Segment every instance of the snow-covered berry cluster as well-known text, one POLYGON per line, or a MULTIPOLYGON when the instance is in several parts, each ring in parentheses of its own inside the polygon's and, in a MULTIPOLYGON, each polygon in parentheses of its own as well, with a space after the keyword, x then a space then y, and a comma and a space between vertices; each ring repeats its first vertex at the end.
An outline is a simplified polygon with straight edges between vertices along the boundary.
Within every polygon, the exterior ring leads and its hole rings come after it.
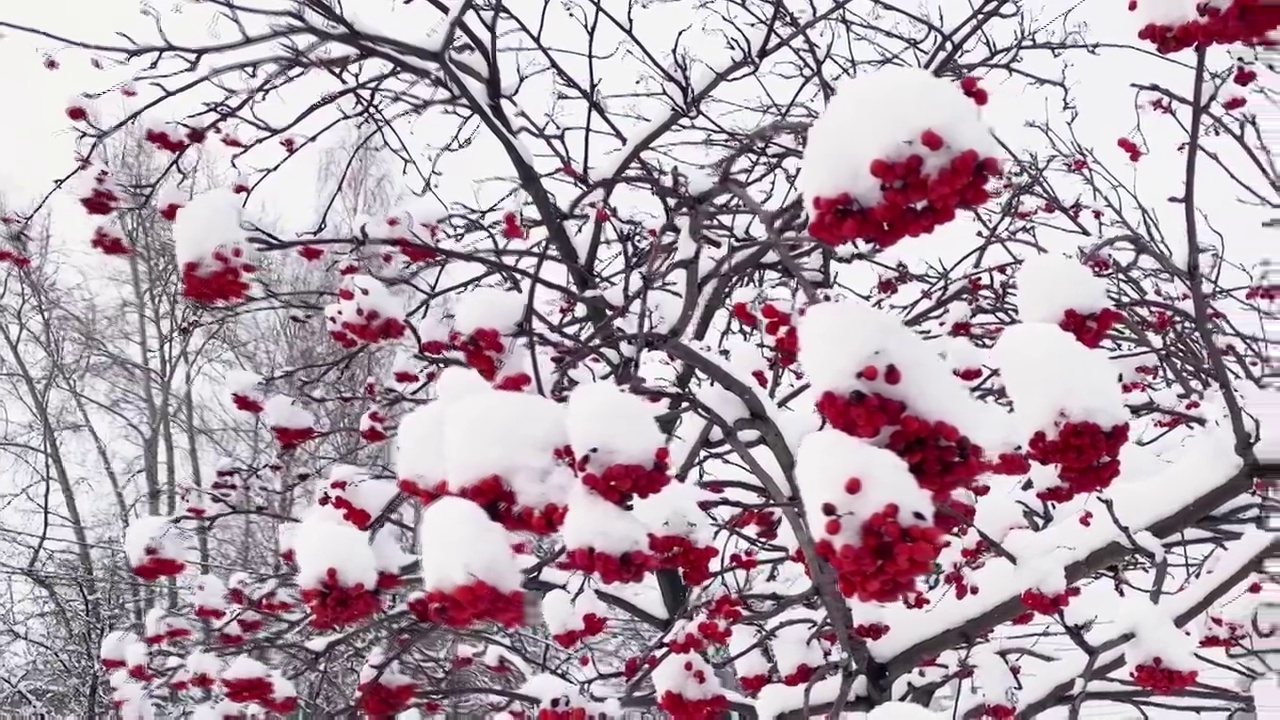
MULTIPOLYGON (((796 362, 797 337, 793 313, 784 309, 782 303, 775 301, 762 303, 756 311, 748 302, 735 302, 731 307, 732 315, 745 327, 758 328, 762 331, 771 350, 770 363, 773 367, 786 368, 791 367, 796 362)), ((763 387, 768 383, 762 379, 765 371, 761 370, 757 379, 763 387)))
POLYGON ((1270 36, 1280 25, 1280 14, 1273 3, 1261 0, 1129 0, 1128 10, 1143 14, 1145 23, 1138 32, 1138 38, 1152 43, 1160 54, 1170 54, 1194 47, 1202 48, 1214 45, 1242 44, 1252 46, 1269 46, 1276 43, 1270 36))
POLYGON ((992 197, 986 184, 1002 174, 998 147, 993 144, 977 110, 985 94, 970 77, 963 88, 919 68, 887 67, 859 74, 845 81, 809 132, 802 170, 798 182, 811 210, 809 233, 816 239, 833 247, 861 240, 880 248, 888 248, 906 237, 918 237, 954 220, 958 211, 980 207, 992 197), (859 143, 846 142, 851 132, 861 138, 859 143), (876 113, 866 113, 868 107, 878 108, 876 113))
POLYGON ((343 348, 352 349, 365 345, 372 345, 400 339, 408 330, 404 322, 404 311, 401 301, 378 280, 366 275, 350 275, 345 277, 338 291, 338 302, 329 305, 325 310, 326 324, 330 337, 343 348))
POLYGON ((176 260, 181 271, 184 296, 194 302, 207 305, 218 305, 244 300, 250 289, 248 278, 257 268, 249 259, 250 252, 241 223, 243 209, 240 201, 231 190, 216 189, 197 196, 187 204, 173 226, 173 236, 176 260))

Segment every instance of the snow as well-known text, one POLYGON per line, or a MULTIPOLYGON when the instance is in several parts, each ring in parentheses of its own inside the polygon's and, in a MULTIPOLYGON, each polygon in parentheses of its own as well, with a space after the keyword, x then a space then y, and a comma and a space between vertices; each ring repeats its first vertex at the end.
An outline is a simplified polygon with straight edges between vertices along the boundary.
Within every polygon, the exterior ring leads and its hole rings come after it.
POLYGON ((568 444, 563 406, 550 399, 534 394, 487 390, 466 399, 450 409, 442 440, 446 477, 451 488, 459 490, 491 475, 500 475, 519 497, 537 496, 551 469, 555 450, 568 444))
POLYGON ((172 233, 176 260, 180 266, 192 262, 204 265, 217 250, 229 251, 235 248, 246 250, 245 233, 241 226, 243 209, 240 198, 230 190, 218 188, 193 197, 179 213, 172 227, 172 233))
POLYGON ((648 550, 648 528, 633 514, 609 502, 582 486, 576 485, 569 494, 567 511, 561 533, 566 549, 589 548, 612 555, 617 555, 636 550, 648 550))
POLYGON ((362 583, 366 589, 374 588, 377 580, 377 561, 374 551, 370 546, 367 533, 345 523, 329 522, 315 518, 308 518, 299 524, 293 536, 294 551, 297 568, 297 583, 301 588, 318 587, 330 568, 336 570, 338 581, 348 588, 362 583))
POLYGON ((1042 429, 1050 434, 1059 418, 1069 421, 1092 421, 1105 428, 1128 422, 1130 417, 1121 390, 1118 371, 1103 351, 1089 349, 1077 342, 1073 336, 1054 325, 1046 323, 1025 323, 1005 328, 992 353, 1002 375, 1006 390, 1013 403, 1016 420, 1026 437, 1042 429))
POLYGON ((277 428, 297 429, 314 428, 316 421, 315 416, 309 411, 299 406, 293 398, 283 395, 273 395, 264 402, 262 415, 264 422, 270 427, 277 428))
POLYGON ((814 632, 814 623, 796 621, 803 620, 807 612, 791 612, 780 616, 774 624, 776 628, 770 643, 779 673, 784 677, 793 673, 803 664, 811 668, 816 668, 822 665, 824 659, 821 647, 816 641, 810 639, 814 632))
MULTIPOLYGON (((1161 25, 1176 26, 1198 18, 1197 7, 1202 0, 1138 0, 1134 13, 1142 26, 1151 23, 1161 25)), ((1209 4, 1215 4, 1222 8, 1230 4, 1230 0, 1210 0, 1209 4)))
POLYGON ((917 152, 925 159, 924 172, 931 175, 952 160, 961 150, 974 149, 983 157, 1000 157, 1004 155, 983 121, 978 107, 952 81, 936 77, 926 69, 903 67, 884 67, 860 72, 855 76, 842 80, 828 106, 810 128, 797 185, 807 204, 820 197, 834 197, 845 192, 864 206, 876 205, 882 200, 881 182, 870 174, 869 167, 876 158, 897 161, 917 152), (939 152, 928 152, 918 141, 925 130, 935 130, 948 144, 939 152))
POLYGON ((127 631, 113 631, 106 634, 101 642, 99 658, 106 659, 124 660, 129 647, 139 642, 140 638, 134 633, 127 631))
POLYGON ((877 707, 867 714, 867 720, 939 720, 948 716, 933 713, 923 706, 902 702, 891 702, 877 707))
POLYGON ((893 453, 836 430, 821 430, 805 437, 798 450, 795 472, 796 480, 810 526, 820 529, 828 519, 822 512, 822 506, 828 502, 837 508, 846 531, 854 534, 871 515, 884 509, 887 504, 894 503, 899 507, 898 520, 904 526, 930 523, 934 509, 930 494, 918 486, 905 461, 893 453), (862 490, 854 496, 845 492, 846 481, 854 477, 862 481, 862 490))
POLYGON ((507 335, 514 331, 524 316, 527 299, 522 293, 493 288, 480 287, 468 292, 460 297, 454 310, 454 329, 465 336, 478 329, 487 328, 497 330, 500 334, 507 335))
POLYGON ((473 369, 454 366, 446 368, 441 371, 434 384, 437 401, 451 402, 455 400, 460 400, 492 389, 489 383, 473 369))
POLYGON ((1024 259, 1015 276, 1017 287, 1014 299, 1019 319, 1025 323, 1057 323, 1062 319, 1066 310, 1073 309, 1082 314, 1094 313, 1111 306, 1107 293, 1107 283, 1078 261, 1062 255, 1045 254, 1024 259))
POLYGON ((426 589, 448 591, 476 580, 483 581, 504 593, 521 589, 522 577, 510 548, 510 537, 501 526, 489 519, 484 510, 471 501, 456 497, 442 497, 432 502, 422 513, 419 528, 421 548, 421 575, 426 589))
MULTIPOLYGON (((1234 439, 1227 431, 1209 431, 1189 439, 1179 455, 1161 472, 1108 489, 1117 517, 1132 531, 1143 530, 1229 480, 1240 469, 1240 461, 1233 451, 1234 439)), ((970 583, 981 587, 981 594, 956 601, 953 594, 935 600, 926 614, 901 607, 885 607, 883 621, 892 628, 882 639, 868 643, 873 657, 886 662, 899 653, 947 628, 959 626, 1035 585, 1034 574, 1024 574, 1003 558, 995 557, 970 575, 970 583)), ((1112 523, 1096 517, 1089 526, 1080 525, 1078 514, 1061 516, 1052 526, 1037 534, 1040 547, 1053 548, 1052 556, 1040 558, 1038 562, 1065 567, 1124 537, 1112 523)), ((1170 600, 1180 600, 1192 590, 1185 590, 1170 600)), ((1248 543, 1241 539, 1236 546, 1247 549, 1248 543)))
POLYGON ((1176 625, 1168 615, 1160 610, 1145 597, 1134 593, 1120 600, 1121 605, 1117 612, 1115 626, 1116 630, 1133 633, 1134 637, 1125 647, 1126 662, 1131 666, 1146 663, 1157 657, 1163 660, 1165 666, 1178 670, 1202 670, 1202 664, 1195 657, 1196 643, 1176 625))
POLYGON ((748 625, 737 624, 732 627, 728 647, 730 656, 735 657, 734 666, 738 677, 748 677, 769 674, 771 664, 758 645, 761 635, 758 629, 748 625))
POLYGON ((809 307, 796 324, 799 343, 798 359, 816 394, 830 391, 842 394, 857 390, 879 393, 906 403, 911 413, 929 420, 948 422, 988 451, 998 451, 1010 445, 1008 415, 996 406, 982 403, 973 397, 965 384, 953 375, 949 366, 925 340, 903 325, 899 319, 856 298, 816 304, 809 307), (889 363, 900 369, 903 379, 898 385, 883 383, 883 372, 875 382, 857 379, 858 372, 870 363, 882 369, 889 363))
POLYGON ((657 425, 652 404, 612 383, 605 381, 581 385, 569 395, 567 418, 569 440, 577 455, 592 454, 603 467, 613 464, 634 464, 648 466, 653 463, 655 451, 664 445, 664 439, 657 425))
POLYGON ((262 663, 246 655, 236 657, 223 672, 221 678, 226 679, 243 679, 264 678, 268 677, 270 673, 267 667, 262 663))
POLYGON ((222 673, 222 662, 219 657, 210 653, 200 651, 196 651, 188 655, 184 664, 186 669, 193 675, 201 674, 216 678, 222 673))
POLYGON ((248 394, 254 392, 263 380, 262 376, 256 373, 250 371, 237 369, 227 373, 224 384, 229 393, 234 394, 248 394))
POLYGON ((225 609, 227 605, 226 593, 227 589, 221 579, 213 575, 203 575, 197 578, 192 600, 194 605, 208 608, 225 609))
POLYGON ((697 654, 687 653, 673 653, 662 659, 651 674, 656 694, 660 697, 666 692, 671 691, 689 700, 700 700, 721 696, 723 692, 715 672, 707 662, 697 654), (703 671, 706 681, 701 683, 697 682, 693 674, 698 671, 703 671))
POLYGON ((148 557, 147 551, 151 550, 159 557, 184 560, 187 551, 179 529, 173 523, 173 518, 168 516, 149 516, 134 520, 126 529, 123 541, 123 548, 131 565, 136 567, 144 564, 148 557))

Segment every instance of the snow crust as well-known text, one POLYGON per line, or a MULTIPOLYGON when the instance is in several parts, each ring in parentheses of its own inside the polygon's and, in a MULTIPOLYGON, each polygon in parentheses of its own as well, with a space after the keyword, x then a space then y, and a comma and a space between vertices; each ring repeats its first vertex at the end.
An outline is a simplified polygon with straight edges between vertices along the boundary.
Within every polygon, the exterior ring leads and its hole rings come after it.
POLYGON ((924 158, 924 173, 933 174, 965 149, 974 149, 984 157, 1003 157, 1002 149, 994 140, 978 108, 956 84, 917 67, 884 67, 863 71, 839 83, 832 101, 810 128, 797 185, 808 204, 818 197, 833 197, 845 192, 864 206, 876 205, 882 200, 881 181, 872 176, 869 169, 873 159, 899 161, 916 152, 924 158), (928 152, 918 140, 926 129, 939 133, 947 144, 940 152, 928 152))
POLYGON ((434 501, 422 512, 419 528, 421 548, 421 575, 425 589, 448 591, 479 579, 504 593, 521 589, 522 576, 510 548, 509 536, 501 526, 489 519, 484 510, 471 501, 447 495, 434 501))
POLYGON ((126 529, 123 541, 123 548, 130 563, 135 567, 146 563, 149 549, 154 551, 157 556, 167 558, 182 560, 186 558, 187 551, 179 528, 173 524, 173 518, 166 516, 149 516, 134 520, 126 529))
POLYGON ((1024 434, 1028 436, 1038 430, 1050 431, 1061 417, 1069 421, 1093 421, 1105 428, 1127 422, 1130 417, 1121 390, 1118 371, 1104 352, 1090 349, 1077 342, 1073 336, 1055 325, 1047 323, 1025 323, 1005 328, 992 353, 1013 404, 1017 421, 1024 434))
POLYGON ((495 288, 480 287, 460 296, 454 310, 454 329, 465 336, 481 328, 488 328, 496 330, 501 334, 511 334, 523 318, 527 299, 522 293, 495 288))
POLYGON ((633 514, 611 503, 580 485, 575 485, 568 496, 568 510, 560 533, 567 548, 590 548, 612 555, 648 548, 648 528, 633 514))
POLYGON ((241 226, 243 210, 240 198, 230 189, 217 188, 193 197, 179 213, 172 227, 175 257, 180 266, 192 262, 204 265, 217 250, 229 251, 235 247, 246 251, 245 233, 241 226))
POLYGON ((569 395, 567 417, 569 441, 578 455, 590 453, 604 465, 615 464, 631 464, 650 465, 654 459, 654 452, 665 443, 656 422, 652 405, 637 395, 627 392, 611 382, 596 382, 579 386, 569 395))
POLYGON ((460 489, 491 475, 501 475, 518 495, 537 495, 539 485, 544 484, 552 464, 554 450, 568 444, 564 407, 550 399, 534 394, 487 390, 458 403, 450 409, 443 431, 443 451, 446 477, 452 489, 460 489))
POLYGON ((328 521, 315 517, 309 517, 298 525, 293 537, 293 546, 297 570, 297 583, 301 588, 317 587, 324 578, 330 568, 336 570, 339 582, 348 587, 362 583, 366 589, 374 588, 377 580, 377 559, 369 543, 368 534, 348 524, 328 521))
POLYGON ((836 430, 817 431, 805 437, 797 453, 796 479, 809 523, 812 527, 819 528, 828 520, 821 510, 823 504, 832 503, 843 516, 841 521, 857 529, 872 515, 891 503, 897 504, 899 522, 905 526, 931 523, 933 508, 930 494, 918 486, 905 461, 893 453, 836 430), (854 496, 845 492, 846 481, 854 477, 862 481, 862 490, 854 496))
POLYGON ((293 398, 283 395, 274 395, 267 399, 263 406, 262 417, 268 426, 291 429, 315 428, 316 417, 309 411, 298 405, 293 398))
POLYGON ((797 323, 799 346, 798 358, 815 392, 831 391, 842 394, 857 390, 879 393, 906 403, 913 413, 930 420, 948 422, 984 448, 995 451, 1009 445, 1009 419, 1003 410, 976 400, 929 343, 902 324, 899 319, 855 298, 811 305, 797 323), (883 382, 883 374, 875 381, 860 380, 856 374, 869 363, 883 368, 892 362, 902 373, 903 381, 893 386, 883 382))
POLYGON ((1078 261, 1062 255, 1045 254, 1024 259, 1016 273, 1017 290, 1014 299, 1020 321, 1027 323, 1058 323, 1067 309, 1073 309, 1083 314, 1094 313, 1111 306, 1107 293, 1107 283, 1078 261))

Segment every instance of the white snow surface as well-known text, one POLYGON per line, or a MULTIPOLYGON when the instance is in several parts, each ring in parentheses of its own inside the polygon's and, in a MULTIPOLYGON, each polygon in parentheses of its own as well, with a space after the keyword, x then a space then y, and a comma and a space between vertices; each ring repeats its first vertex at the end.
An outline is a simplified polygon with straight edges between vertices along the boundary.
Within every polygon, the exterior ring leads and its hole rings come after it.
POLYGON ((664 445, 664 439, 657 425, 652 404, 610 382, 605 381, 581 385, 569 395, 567 416, 569 440, 576 454, 581 455, 591 452, 602 467, 612 464, 636 464, 648 466, 653 462, 655 450, 664 445))
POLYGON ((443 446, 446 478, 452 489, 461 489, 491 475, 500 475, 520 497, 537 497, 553 465, 553 450, 568 444, 564 407, 550 399, 534 394, 488 390, 465 399, 451 407, 443 431, 443 446))
POLYGON ((1094 421, 1104 428, 1128 422, 1130 418, 1121 390, 1118 371, 1104 352, 1083 347, 1072 335, 1051 323, 1023 323, 1005 328, 993 351, 1007 392, 1013 403, 1016 422, 1026 437, 1042 429, 1050 434, 1060 417, 1068 421, 1094 421))
POLYGON ((897 504, 899 522, 905 526, 931 523, 933 508, 930 494, 919 486, 909 470, 906 462, 893 453, 836 430, 828 429, 809 434, 799 445, 795 470, 796 480, 810 525, 815 528, 822 528, 828 518, 822 514, 822 504, 831 503, 841 513, 842 534, 856 537, 863 523, 872 515, 891 503, 897 504), (862 490, 853 496, 845 492, 846 482, 854 476, 861 480, 862 490))
POLYGON ((923 171, 930 176, 961 152, 973 148, 983 157, 1003 157, 1001 149, 992 137, 978 107, 950 80, 938 78, 926 69, 894 66, 861 71, 855 76, 841 80, 830 103, 810 128, 797 185, 808 204, 818 197, 832 197, 846 192, 864 206, 876 205, 882 200, 881 181, 870 175, 869 166, 876 159, 899 161, 911 154, 920 154, 925 160, 923 171), (947 144, 938 152, 927 151, 918 140, 925 130, 934 130, 947 144))
POLYGON ((425 589, 447 591, 477 580, 484 582, 503 592, 520 590, 522 578, 516 559, 510 548, 510 539, 506 531, 487 516, 483 509, 469 500, 450 496, 434 500, 422 513, 419 528, 421 547, 421 574, 425 589))
POLYGON ((465 336, 478 329, 486 328, 493 329, 504 335, 510 334, 524 316, 527 299, 522 293, 495 288, 481 287, 473 290, 461 296, 454 309, 454 329, 465 336))
POLYGON ((227 373, 224 383, 227 390, 232 394, 249 394, 255 392, 259 385, 264 378, 260 375, 250 371, 237 369, 227 373))
POLYGON ((129 647, 139 642, 138 635, 128 631, 113 631, 106 634, 101 643, 99 656, 101 659, 124 660, 129 647))
POLYGON ((226 679, 242 679, 267 678, 270 674, 268 667, 262 663, 246 655, 240 655, 235 658, 222 673, 221 678, 226 679))
POLYGON ((665 658, 653 669, 652 678, 656 694, 660 696, 666 692, 671 691, 689 700, 701 700, 723 695, 723 691, 717 676, 711 666, 699 655, 692 653, 672 653, 665 658), (693 673, 700 670, 705 674, 706 682, 698 683, 695 679, 693 673), (687 664, 693 667, 686 670, 687 664))
POLYGON ((1067 309, 1072 309, 1083 314, 1094 313, 1111 306, 1107 293, 1107 284, 1077 260, 1058 254, 1043 254, 1024 259, 1016 273, 1017 290, 1014 299, 1019 319, 1025 323, 1058 323, 1067 309))
POLYGON ((132 566, 138 566, 147 562, 147 549, 153 549, 158 557, 185 560, 187 552, 180 529, 172 523, 173 518, 168 516, 149 516, 136 519, 126 529, 123 541, 123 549, 132 566))
POLYGON ((362 583, 366 589, 373 589, 377 580, 377 559, 369 541, 368 534, 346 523, 328 522, 318 517, 310 517, 298 524, 293 537, 293 546, 297 569, 297 582, 300 588, 318 587, 330 568, 336 570, 339 582, 348 588, 362 583))
POLYGON ((262 416, 265 423, 270 427, 294 429, 314 428, 316 421, 315 416, 309 411, 298 405, 293 398, 283 395, 273 395, 264 402, 262 416))
POLYGON ((575 485, 569 494, 567 511, 561 533, 566 549, 593 548, 598 551, 613 555, 617 555, 635 550, 644 550, 648 548, 648 528, 633 514, 607 501, 581 485, 575 485))
POLYGON ((172 227, 175 257, 180 266, 190 262, 205 264, 216 250, 228 250, 237 247, 247 252, 249 248, 245 242, 245 233, 241 226, 243 210, 240 198, 229 189, 217 188, 193 197, 179 213, 172 227))
POLYGON ((911 412, 928 420, 948 422, 987 451, 996 452, 1011 447, 1008 415, 997 406, 986 404, 973 397, 964 382, 955 377, 949 366, 926 341, 901 323, 899 319, 856 298, 811 305, 797 323, 799 346, 798 359, 816 394, 828 391, 843 393, 859 390, 879 393, 906 403, 911 412), (884 382, 884 367, 893 363, 901 372, 903 380, 893 387, 884 382), (859 380, 856 373, 869 364, 876 365, 881 372, 876 381, 859 380))

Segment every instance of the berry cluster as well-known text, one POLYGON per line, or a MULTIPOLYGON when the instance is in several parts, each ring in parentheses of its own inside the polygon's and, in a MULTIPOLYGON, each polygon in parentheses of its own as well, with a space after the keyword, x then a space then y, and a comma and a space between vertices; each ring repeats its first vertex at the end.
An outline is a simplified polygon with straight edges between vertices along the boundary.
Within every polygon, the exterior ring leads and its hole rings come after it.
POLYGON ((89 215, 109 215, 119 207, 121 200, 111 173, 105 167, 97 171, 93 177, 92 183, 87 190, 79 199, 80 204, 89 215))
POLYGON ((419 621, 429 622, 456 628, 465 628, 481 622, 493 622, 509 628, 523 625, 525 617, 525 600, 521 591, 503 592, 485 582, 477 580, 467 584, 458 586, 448 591, 434 590, 423 593, 417 593, 408 600, 408 609, 419 621))
POLYGON ((978 717, 982 720, 1013 720, 1016 716, 1016 711, 1013 707, 1003 704, 984 704, 981 709, 981 713, 978 717))
POLYGON ((647 573, 657 567, 657 559, 647 552, 636 550, 617 555, 603 552, 590 547, 568 549, 559 564, 561 568, 596 575, 603 584, 622 583, 633 583, 642 580, 647 573))
MULTIPOLYGON (((760 307, 759 318, 745 302, 735 302, 732 307, 732 315, 744 325, 751 328, 760 327, 760 319, 764 320, 762 331, 771 341, 773 352, 770 362, 774 367, 787 368, 795 364, 798 347, 798 337, 792 313, 780 309, 772 303, 766 302, 760 307)), ((768 384, 763 371, 756 371, 756 379, 763 387, 768 384)))
POLYGON ((793 670, 782 677, 781 682, 785 685, 791 687, 795 687, 808 684, 813 677, 816 670, 817 669, 805 663, 799 663, 793 670))
POLYGON ((245 260, 243 248, 233 247, 228 250, 218 249, 204 262, 191 261, 184 263, 182 270, 183 295, 193 302, 209 305, 238 301, 246 297, 251 287, 245 278, 256 271, 256 267, 245 260))
POLYGON ((360 420, 360 436, 366 443, 375 444, 386 440, 390 437, 385 428, 387 419, 382 413, 375 409, 363 414, 360 420))
POLYGON ((1037 613, 1046 616, 1053 616, 1065 609, 1069 604, 1071 599, 1080 595, 1080 588, 1072 586, 1067 588, 1063 592, 1052 595, 1047 595, 1036 590, 1027 590, 1022 593, 1021 600, 1027 610, 1012 621, 1014 625, 1028 624, 1037 613))
POLYGON ((656 568, 679 570, 685 583, 691 586, 700 585, 711 578, 711 563, 718 554, 718 550, 714 547, 697 545, 691 538, 678 535, 661 535, 650 534, 648 539, 650 555, 656 568))
POLYGON ((1157 656, 1147 663, 1139 664, 1131 670, 1130 677, 1135 684, 1158 695, 1172 694, 1190 687, 1196 683, 1199 672, 1194 670, 1186 671, 1176 670, 1165 665, 1163 659, 1157 656))
POLYGON ((586 613, 580 619, 581 627, 576 629, 568 630, 552 635, 552 640, 563 647, 568 648, 585 639, 601 634, 607 626, 607 619, 595 613, 586 613))
POLYGON ((361 299, 371 294, 368 288, 353 284, 349 284, 338 290, 339 302, 334 309, 334 314, 329 316, 329 333, 331 338, 342 347, 346 349, 354 349, 364 344, 373 345, 402 338, 407 329, 402 319, 394 316, 385 316, 376 309, 362 304, 361 299))
POLYGON ((462 352, 464 362, 487 380, 493 381, 497 375, 500 360, 507 348, 501 333, 494 328, 480 328, 464 336, 456 332, 450 333, 448 343, 433 341, 423 343, 421 350, 427 355, 442 355, 450 349, 462 352))
POLYGON ((260 394, 247 392, 240 393, 232 393, 231 398, 234 405, 238 410, 253 414, 258 414, 262 412, 264 399, 260 394))
MULTIPOLYGON (((815 197, 809 232, 815 239, 834 247, 863 239, 880 248, 888 248, 906 237, 918 237, 954 220, 958 210, 975 208, 987 202, 991 196, 986 186, 991 179, 1003 175, 999 160, 991 157, 983 158, 976 150, 968 149, 959 152, 935 172, 925 173, 925 157, 916 152, 899 161, 876 159, 869 165, 868 172, 879 181, 882 199, 868 208, 846 193, 831 198, 815 197)), ((918 142, 926 150, 937 152, 946 147, 945 140, 934 131, 925 131, 918 142)))
POLYGON ((271 426, 271 430, 278 444, 285 450, 293 449, 318 436, 318 430, 313 427, 301 427, 271 426))
POLYGON ((1111 308, 1105 308, 1095 313, 1081 313, 1072 309, 1066 310, 1063 318, 1059 323, 1060 328, 1072 334, 1082 344, 1091 349, 1099 347, 1108 332, 1125 318, 1123 314, 1111 308))
POLYGON ((747 508, 736 513, 727 521, 727 528, 738 529, 754 528, 754 533, 759 540, 766 541, 771 541, 777 538, 777 532, 781 522, 781 518, 768 508, 747 508))
POLYGON ((1214 615, 1209 615, 1204 635, 1199 642, 1199 647, 1206 648, 1214 647, 1225 648, 1234 647, 1248 638, 1248 630, 1244 624, 1226 620, 1214 615))
POLYGON ((1144 154, 1134 141, 1126 137, 1122 137, 1117 140, 1117 146, 1128 154, 1129 158, 1132 162, 1137 162, 1144 154))
POLYGON ((152 582, 163 577, 174 577, 182 573, 186 568, 186 563, 179 559, 162 556, 156 548, 149 547, 144 550, 144 561, 132 568, 133 573, 146 582, 152 582))
MULTIPOLYGON (((1199 2, 1196 7, 1198 17, 1176 25, 1149 23, 1139 30, 1138 37, 1155 45, 1160 54, 1169 54, 1193 47, 1203 48, 1213 45, 1239 44, 1265 46, 1274 44, 1266 37, 1280 26, 1280 12, 1275 5, 1264 0, 1233 0, 1226 8, 1212 2, 1199 2)), ((1128 10, 1133 11, 1138 8, 1138 0, 1130 0, 1128 10)), ((1146 2, 1159 2, 1162 0, 1142 0, 1146 2)))
MULTIPOLYGON (((897 518, 899 508, 892 503, 867 518, 862 527, 846 531, 840 519, 830 516, 823 529, 824 536, 815 543, 816 553, 836 570, 839 589, 847 597, 855 597, 864 602, 893 602, 916 590, 916 578, 930 572, 943 544, 943 533, 939 528, 928 525, 901 526, 897 518)), ((852 483, 845 486, 860 491, 860 483, 852 483)))
POLYGON ((425 504, 429 503, 440 497, 452 495, 467 499, 483 508, 490 518, 511 532, 529 532, 539 535, 548 535, 558 531, 563 524, 568 507, 554 503, 535 508, 519 504, 513 491, 500 475, 491 475, 455 491, 444 480, 427 487, 411 479, 403 478, 398 481, 398 488, 403 492, 419 499, 425 504))
POLYGON ((645 498, 657 493, 670 483, 669 467, 670 451, 665 446, 655 449, 653 463, 648 467, 636 464, 611 464, 598 471, 590 469, 591 455, 582 455, 575 466, 583 485, 604 499, 621 507, 628 507, 634 498, 645 498))
POLYGON ((106 225, 99 225, 94 229, 90 242, 91 246, 105 255, 112 256, 123 256, 130 255, 133 251, 131 246, 120 232, 114 228, 106 225))
POLYGON ((1044 431, 1037 432, 1028 443, 1028 457, 1043 465, 1058 465, 1059 484, 1038 492, 1037 497, 1046 502, 1064 502, 1078 495, 1096 492, 1105 489, 1120 473, 1119 452, 1128 439, 1128 424, 1120 424, 1104 431, 1096 422, 1064 422, 1058 426, 1056 436, 1050 439, 1044 431))
POLYGON ((415 689, 413 683, 389 683, 381 681, 361 682, 357 687, 359 708, 370 718, 388 718, 397 716, 411 705, 415 695, 415 689))
MULTIPOLYGON (((329 568, 326 575, 316 587, 302 588, 301 599, 308 607, 312 616, 310 622, 312 627, 322 630, 332 630, 356 624, 377 614, 380 609, 380 601, 373 589, 367 588, 360 583, 350 586, 343 585, 337 575, 336 569, 329 568)), ((241 629, 250 632, 241 622, 241 629)))

